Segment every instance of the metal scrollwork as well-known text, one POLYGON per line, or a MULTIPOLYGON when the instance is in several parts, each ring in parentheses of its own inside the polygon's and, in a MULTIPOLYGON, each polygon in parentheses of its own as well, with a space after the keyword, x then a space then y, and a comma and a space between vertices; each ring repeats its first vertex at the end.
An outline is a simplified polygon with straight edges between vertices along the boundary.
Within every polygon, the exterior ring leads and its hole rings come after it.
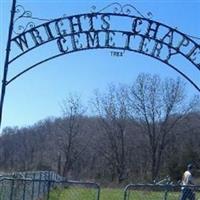
POLYGON ((108 5, 100 10, 97 11, 97 10, 96 6, 92 6, 91 11, 92 12, 96 12, 100 13, 105 11, 107 12, 119 14, 134 15, 138 15, 143 18, 147 18, 151 19, 153 16, 154 15, 150 12, 148 12, 146 17, 137 9, 132 5, 130 4, 121 5, 120 3, 114 2, 116 3, 112 3, 108 5))
POLYGON ((28 18, 32 17, 32 12, 30 11, 25 11, 24 7, 20 5, 18 5, 16 6, 15 15, 17 16, 15 20, 16 22, 19 18, 28 17, 26 18, 30 17, 28 18))
POLYGON ((133 6, 129 4, 125 4, 127 5, 122 6, 122 13, 125 14, 129 14, 127 15, 134 14, 135 13, 144 18, 145 18, 145 16, 133 6))
POLYGON ((92 12, 98 12, 98 13, 102 12, 106 10, 107 12, 114 13, 121 13, 122 12, 122 8, 121 4, 114 2, 116 3, 112 3, 105 7, 100 10, 99 9, 98 11, 96 6, 92 6, 92 12))
POLYGON ((32 12, 30 11, 26 11, 23 6, 19 5, 17 5, 15 11, 14 28, 14 33, 18 35, 30 29, 35 27, 36 20, 37 21, 51 21, 47 19, 43 19, 35 17, 32 16, 32 12), (28 21, 31 19, 33 21, 28 21))
MULTIPOLYGON (((150 11, 145 14, 147 15, 143 15, 137 8, 130 4, 127 4, 123 5, 119 3, 115 2, 113 3, 112 3, 99 10, 97 10, 97 7, 95 5, 91 7, 91 12, 94 13, 100 13, 104 12, 109 13, 121 14, 130 15, 135 15, 144 18, 151 19, 153 18, 153 14, 150 11)), ((194 39, 199 43, 200 39, 200 37, 198 37, 186 34, 189 38, 194 39)), ((179 28, 175 27, 176 30, 179 30, 177 29, 179 28)))

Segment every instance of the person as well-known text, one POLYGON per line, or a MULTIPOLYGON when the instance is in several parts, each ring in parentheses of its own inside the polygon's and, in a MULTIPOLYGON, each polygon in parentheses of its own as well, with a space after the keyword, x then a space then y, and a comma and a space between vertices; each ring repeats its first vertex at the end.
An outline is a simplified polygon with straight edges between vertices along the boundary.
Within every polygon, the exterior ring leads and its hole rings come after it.
POLYGON ((180 200, 184 200, 188 199, 191 200, 195 200, 195 194, 192 187, 190 187, 188 186, 194 185, 193 180, 192 174, 193 168, 192 164, 190 164, 187 166, 187 170, 184 173, 182 179, 182 186, 181 191, 182 189, 181 196, 180 200))

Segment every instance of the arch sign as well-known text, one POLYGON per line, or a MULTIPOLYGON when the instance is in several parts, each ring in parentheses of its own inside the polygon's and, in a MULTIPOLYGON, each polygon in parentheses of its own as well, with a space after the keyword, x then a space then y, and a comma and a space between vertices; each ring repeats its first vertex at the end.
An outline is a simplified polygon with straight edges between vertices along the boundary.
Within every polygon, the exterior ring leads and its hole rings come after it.
POLYGON ((14 0, 12 9, 7 48, 7 52, 5 61, 3 82, 2 87, 0 112, 2 112, 3 103, 6 86, 20 76, 38 65, 63 55, 79 51, 94 49, 105 49, 120 50, 122 56, 122 52, 129 51, 139 53, 153 58, 162 62, 175 70, 191 83, 200 92, 200 85, 194 81, 190 75, 183 72, 178 66, 176 61, 179 60, 185 61, 191 64, 191 70, 196 70, 200 73, 200 45, 190 36, 181 32, 175 28, 169 26, 156 21, 152 20, 150 12, 146 18, 136 8, 131 5, 127 4, 123 6, 118 3, 114 3, 97 12, 95 8, 89 13, 79 14, 71 16, 65 16, 55 19, 49 20, 45 19, 33 18, 31 12, 27 11, 20 5, 16 6, 16 2, 14 0), (9 70, 9 65, 13 63, 27 54, 36 49, 49 44, 55 49, 51 56, 49 54, 32 64, 16 74, 7 81, 7 74, 9 70), (41 23, 37 26, 32 22, 22 25, 17 25, 17 31, 14 26, 21 18, 32 19, 30 20, 37 19, 41 23), (14 55, 10 56, 14 48, 14 55))

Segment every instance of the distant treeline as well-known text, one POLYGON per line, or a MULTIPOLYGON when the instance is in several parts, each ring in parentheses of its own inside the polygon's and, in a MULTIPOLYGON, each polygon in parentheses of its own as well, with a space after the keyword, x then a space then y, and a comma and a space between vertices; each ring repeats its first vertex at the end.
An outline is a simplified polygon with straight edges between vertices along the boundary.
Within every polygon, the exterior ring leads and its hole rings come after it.
POLYGON ((158 180, 169 175, 172 179, 176 181, 181 179, 181 175, 184 170, 187 163, 192 162, 197 168, 200 167, 200 102, 198 97, 194 97, 189 101, 185 94, 185 84, 179 79, 169 79, 161 80, 158 75, 140 74, 132 85, 109 85, 107 91, 103 93, 95 91, 94 95, 87 107, 83 106, 79 97, 74 95, 67 97, 62 106, 62 116, 58 118, 49 118, 39 122, 31 126, 22 128, 14 127, 8 127, 3 130, 0 139, 0 170, 5 172, 14 171, 51 170, 70 179, 93 180, 107 184, 111 183, 134 182, 148 182, 154 180, 158 180), (94 114, 87 115, 87 109, 94 114))

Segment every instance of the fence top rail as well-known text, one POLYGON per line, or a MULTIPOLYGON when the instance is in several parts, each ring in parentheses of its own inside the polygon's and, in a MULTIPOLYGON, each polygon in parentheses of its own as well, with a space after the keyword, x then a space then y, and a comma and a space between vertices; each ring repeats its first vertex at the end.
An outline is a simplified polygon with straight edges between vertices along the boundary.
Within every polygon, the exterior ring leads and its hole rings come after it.
POLYGON ((98 189, 100 189, 100 185, 94 182, 89 182, 79 181, 68 180, 64 181, 60 181, 64 183, 65 182, 69 184, 81 185, 85 185, 92 186, 98 189))
POLYGON ((168 188, 169 190, 169 188, 173 189, 171 188, 183 188, 181 187, 187 188, 200 189, 200 185, 189 185, 175 184, 171 184, 168 183, 164 184, 129 184, 125 187, 124 191, 126 191, 130 189, 140 188, 144 187, 151 188, 165 188, 163 189, 168 188))
POLYGON ((95 188, 100 189, 100 185, 94 182, 87 182, 81 181, 65 180, 59 180, 61 181, 55 180, 51 180, 45 179, 47 180, 35 178, 23 178, 13 177, 9 177, 1 176, 0 178, 0 182, 5 181, 16 181, 33 182, 45 182, 56 183, 61 184, 78 185, 82 185, 89 186, 95 188))
POLYGON ((2 172, 0 176, 6 176, 21 175, 26 175, 41 174, 54 174, 58 176, 60 175, 56 174, 56 172, 52 171, 17 171, 15 172, 2 172))
POLYGON ((51 181, 49 180, 38 179, 28 178, 22 178, 8 177, 0 177, 0 182, 5 181, 18 181, 33 182, 38 182, 36 181, 44 182, 51 181))

